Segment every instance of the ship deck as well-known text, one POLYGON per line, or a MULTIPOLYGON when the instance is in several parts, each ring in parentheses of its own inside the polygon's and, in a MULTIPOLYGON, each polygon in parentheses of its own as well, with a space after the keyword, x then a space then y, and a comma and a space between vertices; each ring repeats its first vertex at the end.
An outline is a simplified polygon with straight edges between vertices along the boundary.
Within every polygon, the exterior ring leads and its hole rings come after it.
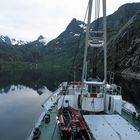
MULTIPOLYGON (((140 129, 140 121, 137 120, 128 114, 122 111, 122 116, 115 114, 115 115, 97 114, 99 115, 92 114, 84 115, 85 122, 87 123, 89 129, 93 136, 97 140, 105 140, 103 139, 110 140, 135 140, 140 140, 140 132, 136 129, 140 129)), ((39 125, 39 129, 41 132, 41 136, 40 134, 39 140, 61 140, 61 133, 59 128, 59 124, 58 124, 56 119, 57 113, 57 106, 59 105, 57 105, 51 109, 53 110, 49 112, 50 114, 50 122, 46 123, 45 124, 45 120, 42 121, 40 127, 39 125)))
POLYGON ((54 110, 50 112, 50 122, 49 123, 45 123, 45 121, 42 121, 42 125, 41 123, 40 128, 41 134, 39 140, 61 140, 61 138, 59 130, 59 126, 57 125, 56 114, 56 110, 55 112, 54 110))
POLYGON ((126 120, 137 129, 140 131, 140 120, 136 120, 133 116, 132 114, 129 114, 123 111, 122 112, 121 116, 126 120))
MULTIPOLYGON (((112 140, 133 140, 133 139, 138 140, 140 139, 140 131, 136 130, 140 128, 140 121, 135 120, 129 115, 124 112, 122 112, 122 118, 121 116, 116 114, 115 115, 97 114, 99 115, 92 114, 88 115, 84 115, 85 122, 86 122, 89 128, 89 129, 95 138, 97 140, 101 140, 105 139, 112 140)), ((59 125, 57 124, 56 115, 57 115, 56 110, 56 106, 50 113, 50 121, 49 123, 45 123, 45 120, 43 120, 39 128, 41 132, 41 134, 39 138, 39 140, 61 140, 61 136, 60 135, 61 133, 59 129, 59 125)))
POLYGON ((97 140, 105 140, 103 139, 110 140, 135 140, 140 140, 140 132, 128 122, 123 118, 119 115, 84 115, 84 118, 89 127, 89 128, 91 132, 95 138, 97 140))

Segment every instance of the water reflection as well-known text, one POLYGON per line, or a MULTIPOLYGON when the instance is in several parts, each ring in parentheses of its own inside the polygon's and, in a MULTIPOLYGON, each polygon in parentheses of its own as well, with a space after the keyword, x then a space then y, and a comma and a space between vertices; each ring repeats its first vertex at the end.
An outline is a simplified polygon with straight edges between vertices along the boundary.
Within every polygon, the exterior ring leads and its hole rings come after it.
POLYGON ((37 93, 37 91, 31 88, 19 85, 16 86, 12 85, 13 86, 9 86, 0 89, 0 140, 11 140, 9 139, 16 140, 24 140, 25 138, 29 133, 30 129, 31 129, 41 113, 43 109, 42 110, 41 105, 47 97, 51 94, 47 89, 48 88, 39 89, 39 92, 40 90, 42 94, 41 95, 37 93))
MULTIPOLYGON (((39 70, 26 70, 8 71, 0 72, 0 140, 24 140, 27 135, 29 134, 30 130, 31 129, 38 118, 42 111, 41 105, 50 93, 46 88, 43 88, 44 85, 48 87, 51 91, 52 90, 63 81, 65 81, 65 79, 58 77, 56 77, 46 70, 42 69, 37 69, 39 70)), ((117 77, 116 83, 122 86, 122 90, 123 98, 134 103, 139 106, 140 106, 140 93, 139 95, 140 87, 140 81, 137 81, 133 79, 122 79, 122 77, 117 77)))
POLYGON ((6 87, 8 89, 5 89, 6 91, 9 90, 9 86, 13 84, 16 85, 21 84, 19 85, 23 85, 29 87, 30 87, 35 90, 37 90, 43 87, 44 85, 48 87, 48 89, 53 90, 57 86, 55 85, 59 85, 58 82, 60 80, 56 80, 56 78, 53 78, 52 75, 45 70, 39 69, 35 70, 22 70, 10 71, 12 70, 0 72, 0 88, 6 87))

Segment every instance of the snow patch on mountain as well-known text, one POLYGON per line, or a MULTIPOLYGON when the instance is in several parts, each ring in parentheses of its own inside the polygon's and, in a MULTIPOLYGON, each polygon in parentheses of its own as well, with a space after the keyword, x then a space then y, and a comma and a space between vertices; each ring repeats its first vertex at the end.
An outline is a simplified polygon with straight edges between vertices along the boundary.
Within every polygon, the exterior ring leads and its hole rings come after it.
POLYGON ((11 38, 7 36, 0 35, 0 42, 2 43, 6 43, 8 45, 20 45, 18 46, 23 45, 24 45, 28 43, 27 41, 17 40, 13 38, 11 38))
POLYGON ((74 36, 78 37, 79 36, 81 35, 79 34, 74 34, 74 36))
POLYGON ((19 40, 17 40, 13 38, 11 40, 11 44, 14 45, 20 45, 18 46, 23 45, 24 45, 30 42, 19 40))
POLYGON ((48 42, 46 38, 42 39, 40 39, 39 42, 45 44, 43 45, 47 45, 48 42))
POLYGON ((4 36, 0 36, 3 42, 4 40, 5 42, 5 37, 4 36))
POLYGON ((42 44, 47 45, 48 41, 47 38, 46 38, 41 35, 40 35, 37 40, 41 43, 44 43, 42 44))
POLYGON ((0 35, 0 41, 1 43, 5 43, 9 45, 11 45, 11 41, 9 37, 7 36, 0 35))
POLYGON ((86 29, 86 24, 83 23, 79 25, 82 29, 86 29))

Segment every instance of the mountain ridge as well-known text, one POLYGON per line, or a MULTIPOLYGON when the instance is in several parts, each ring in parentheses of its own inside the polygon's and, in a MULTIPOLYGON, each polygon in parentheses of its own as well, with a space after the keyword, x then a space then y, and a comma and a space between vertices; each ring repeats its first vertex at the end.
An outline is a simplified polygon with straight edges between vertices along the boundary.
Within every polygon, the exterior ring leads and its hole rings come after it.
POLYGON ((29 44, 36 41, 37 43, 37 41, 43 44, 43 45, 47 45, 48 41, 47 40, 44 36, 40 35, 37 39, 33 41, 29 41, 17 40, 15 38, 11 38, 8 36, 0 35, 0 43, 2 43, 12 46, 21 46, 29 44))
POLYGON ((20 45, 18 46, 23 45, 24 45, 28 43, 29 43, 29 42, 21 40, 16 40, 15 38, 11 38, 8 36, 0 35, 0 43, 4 43, 8 45, 20 45))

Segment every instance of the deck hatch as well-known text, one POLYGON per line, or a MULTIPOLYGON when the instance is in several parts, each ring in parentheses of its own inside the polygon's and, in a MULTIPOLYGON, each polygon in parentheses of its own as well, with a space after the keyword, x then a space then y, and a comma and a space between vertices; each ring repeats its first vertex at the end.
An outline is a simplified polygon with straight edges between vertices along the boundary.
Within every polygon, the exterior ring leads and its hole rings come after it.
POLYGON ((96 139, 97 140, 129 140, 140 140, 140 132, 134 127, 119 115, 84 115, 84 118, 89 127, 89 128, 93 135, 96 139))

